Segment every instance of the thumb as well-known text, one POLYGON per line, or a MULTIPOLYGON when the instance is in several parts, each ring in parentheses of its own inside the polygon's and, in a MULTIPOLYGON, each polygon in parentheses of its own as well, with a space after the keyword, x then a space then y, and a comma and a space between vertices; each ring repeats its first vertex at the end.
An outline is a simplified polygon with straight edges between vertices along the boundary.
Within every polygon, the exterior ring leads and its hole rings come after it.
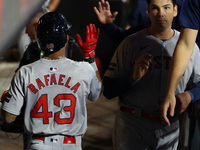
POLYGON ((83 44, 82 40, 79 34, 76 34, 76 37, 78 45, 81 47, 83 44))
POLYGON ((114 19, 115 19, 118 14, 118 12, 116 11, 112 14, 114 19))

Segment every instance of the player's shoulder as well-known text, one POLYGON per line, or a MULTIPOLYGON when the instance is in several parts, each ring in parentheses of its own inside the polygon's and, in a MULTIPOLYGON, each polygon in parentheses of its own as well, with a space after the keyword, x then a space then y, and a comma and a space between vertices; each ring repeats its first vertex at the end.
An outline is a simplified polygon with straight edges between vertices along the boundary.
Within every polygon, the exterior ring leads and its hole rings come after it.
POLYGON ((83 61, 77 61, 75 62, 77 66, 78 65, 80 67, 85 69, 83 70, 89 71, 93 71, 94 70, 91 65, 87 62, 83 61))
POLYGON ((144 29, 143 29, 128 36, 123 40, 127 43, 139 44, 137 42, 141 42, 142 40, 142 43, 147 40, 144 40, 150 36, 150 35, 147 28, 146 28, 144 29), (133 42, 134 40, 135 42, 133 42))
POLYGON ((31 63, 21 66, 19 70, 17 71, 23 71, 30 70, 36 63, 37 65, 37 63, 39 60, 36 61, 31 63))

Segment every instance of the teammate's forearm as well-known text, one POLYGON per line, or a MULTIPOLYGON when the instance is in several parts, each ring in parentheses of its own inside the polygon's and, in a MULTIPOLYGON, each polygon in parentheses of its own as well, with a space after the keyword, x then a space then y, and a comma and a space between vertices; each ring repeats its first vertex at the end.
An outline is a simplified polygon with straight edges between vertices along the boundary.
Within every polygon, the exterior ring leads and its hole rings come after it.
POLYGON ((190 29, 186 28, 182 28, 179 40, 175 49, 172 60, 171 69, 169 79, 168 93, 174 93, 179 82, 182 77, 183 76, 186 69, 189 63, 191 55, 192 55, 194 48, 197 32, 197 31, 190 29))

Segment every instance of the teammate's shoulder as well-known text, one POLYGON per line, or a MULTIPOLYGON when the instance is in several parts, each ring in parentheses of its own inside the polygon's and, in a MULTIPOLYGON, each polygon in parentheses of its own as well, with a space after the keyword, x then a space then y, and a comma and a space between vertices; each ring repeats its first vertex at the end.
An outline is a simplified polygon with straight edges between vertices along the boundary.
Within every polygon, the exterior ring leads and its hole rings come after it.
POLYGON ((147 29, 146 27, 145 29, 143 29, 132 34, 126 37, 125 39, 129 41, 130 40, 135 40, 144 39, 142 38, 149 35, 149 33, 147 29))

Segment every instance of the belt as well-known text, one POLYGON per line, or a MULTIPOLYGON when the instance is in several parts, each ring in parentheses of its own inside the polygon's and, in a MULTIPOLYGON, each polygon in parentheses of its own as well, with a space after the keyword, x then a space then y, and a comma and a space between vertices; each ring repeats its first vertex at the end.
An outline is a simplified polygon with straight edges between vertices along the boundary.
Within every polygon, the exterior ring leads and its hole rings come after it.
MULTIPOLYGON (((144 118, 148 119, 152 121, 155 121, 162 122, 162 119, 160 115, 155 115, 145 112, 142 111, 141 113, 141 117, 144 118)), ((124 112, 134 115, 136 111, 136 109, 126 107, 122 106, 120 108, 122 112, 124 112)))
MULTIPOLYGON (((76 138, 73 136, 64 136, 63 143, 66 144, 76 144, 76 138)), ((48 136, 42 135, 38 135, 36 134, 31 137, 34 139, 36 139, 44 141, 45 139, 45 137, 50 137, 48 136)))

